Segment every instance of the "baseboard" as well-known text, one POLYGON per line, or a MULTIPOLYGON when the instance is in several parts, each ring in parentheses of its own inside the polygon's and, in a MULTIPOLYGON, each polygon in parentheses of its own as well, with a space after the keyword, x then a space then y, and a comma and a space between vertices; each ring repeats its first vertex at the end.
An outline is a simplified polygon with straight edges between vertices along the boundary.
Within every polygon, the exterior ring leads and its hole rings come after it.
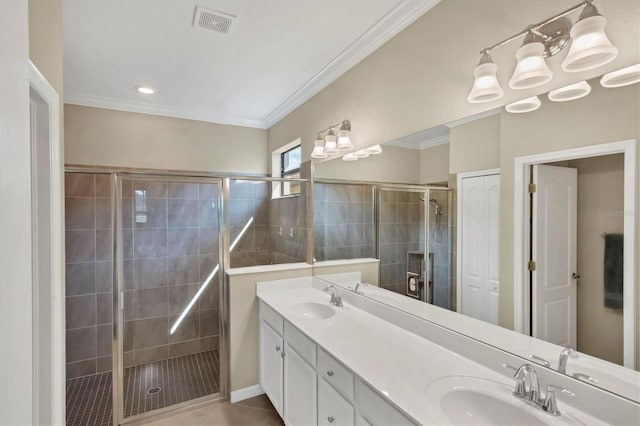
POLYGON ((257 396, 264 394, 264 391, 260 385, 257 384, 252 386, 247 387, 231 392, 230 397, 230 402, 233 403, 241 401, 257 396))

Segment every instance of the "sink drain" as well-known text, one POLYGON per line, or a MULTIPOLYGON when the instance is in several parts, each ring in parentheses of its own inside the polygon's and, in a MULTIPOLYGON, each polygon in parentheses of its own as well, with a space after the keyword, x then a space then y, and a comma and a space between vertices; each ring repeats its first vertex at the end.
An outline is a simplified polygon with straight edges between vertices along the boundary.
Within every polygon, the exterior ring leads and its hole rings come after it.
POLYGON ((157 393, 161 391, 162 390, 161 387, 153 387, 149 389, 145 392, 149 395, 152 395, 157 393))

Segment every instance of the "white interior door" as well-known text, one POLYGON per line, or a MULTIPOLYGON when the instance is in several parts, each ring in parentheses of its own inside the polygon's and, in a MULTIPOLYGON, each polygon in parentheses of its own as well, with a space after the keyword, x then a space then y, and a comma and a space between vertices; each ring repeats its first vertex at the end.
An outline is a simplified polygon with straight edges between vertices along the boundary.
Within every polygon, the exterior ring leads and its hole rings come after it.
POLYGON ((462 313, 494 324, 498 324, 499 290, 499 239, 500 217, 500 174, 462 178, 460 191, 462 195, 460 200, 461 220, 459 231, 461 235, 460 244, 461 259, 461 306, 457 309, 462 313))
POLYGON ((541 165, 535 165, 533 169, 533 181, 536 185, 536 190, 533 195, 532 246, 533 260, 536 266, 532 274, 532 335, 549 342, 567 347, 576 348, 577 330, 577 315, 576 306, 577 300, 576 281, 571 274, 576 273, 577 225, 577 170, 571 168, 541 165))

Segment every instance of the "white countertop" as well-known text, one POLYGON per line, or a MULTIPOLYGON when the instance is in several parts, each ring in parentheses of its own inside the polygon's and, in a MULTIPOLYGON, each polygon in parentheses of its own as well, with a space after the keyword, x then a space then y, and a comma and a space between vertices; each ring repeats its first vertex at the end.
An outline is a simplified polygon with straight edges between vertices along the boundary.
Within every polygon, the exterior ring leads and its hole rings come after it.
POLYGON ((362 379, 388 398, 391 402, 419 423, 426 424, 432 423, 436 420, 425 401, 427 385, 440 378, 456 375, 477 376, 503 383, 512 386, 515 382, 483 366, 388 322, 346 303, 344 308, 337 308, 338 314, 326 320, 305 318, 295 314, 291 308, 295 304, 305 302, 328 303, 329 295, 309 285, 301 288, 281 288, 270 283, 258 283, 257 292, 258 298, 275 310, 294 326, 307 335, 362 379))

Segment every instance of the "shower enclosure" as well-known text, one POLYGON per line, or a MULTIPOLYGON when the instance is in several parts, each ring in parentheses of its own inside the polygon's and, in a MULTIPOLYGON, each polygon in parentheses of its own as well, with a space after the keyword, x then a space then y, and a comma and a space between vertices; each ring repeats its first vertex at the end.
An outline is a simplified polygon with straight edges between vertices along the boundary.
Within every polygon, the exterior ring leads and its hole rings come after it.
POLYGON ((380 261, 379 283, 380 287, 451 310, 451 216, 450 212, 451 192, 448 188, 394 185, 390 186, 380 185, 376 190, 378 257, 380 261))
POLYGON ((139 421, 150 416, 200 402, 228 397, 228 292, 224 278, 227 268, 278 263, 306 262, 310 256, 306 247, 311 231, 307 226, 308 180, 246 177, 237 178, 108 170, 70 168, 65 172, 66 210, 66 283, 67 425, 115 425, 139 421), (295 182, 301 188, 298 196, 273 197, 273 189, 284 182, 295 182))

